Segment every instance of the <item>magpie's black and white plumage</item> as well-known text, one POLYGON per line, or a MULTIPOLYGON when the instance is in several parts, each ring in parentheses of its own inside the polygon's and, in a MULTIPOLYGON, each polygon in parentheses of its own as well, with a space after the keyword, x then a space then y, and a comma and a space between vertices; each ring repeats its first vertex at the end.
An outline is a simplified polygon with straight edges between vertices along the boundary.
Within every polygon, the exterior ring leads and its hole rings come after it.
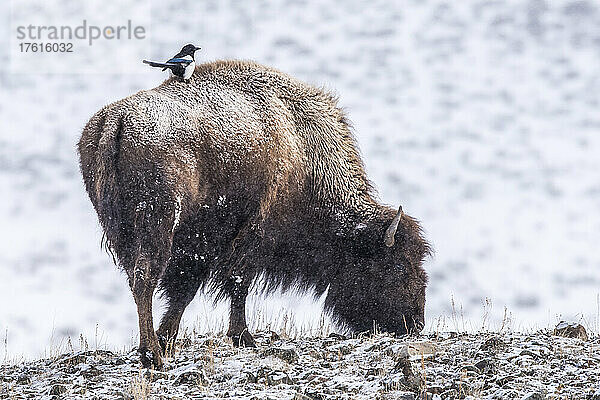
POLYGON ((185 80, 189 79, 193 74, 195 67, 194 53, 201 48, 188 43, 182 48, 180 52, 164 63, 143 60, 143 63, 147 64, 153 67, 162 67, 163 71, 169 69, 173 75, 183 78, 185 80))

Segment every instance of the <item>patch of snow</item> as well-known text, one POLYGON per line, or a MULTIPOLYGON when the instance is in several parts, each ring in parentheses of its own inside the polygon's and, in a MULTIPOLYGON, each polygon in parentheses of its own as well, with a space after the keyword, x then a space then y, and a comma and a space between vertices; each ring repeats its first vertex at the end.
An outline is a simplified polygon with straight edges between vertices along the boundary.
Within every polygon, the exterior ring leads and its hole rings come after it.
POLYGON ((181 195, 177 195, 175 203, 174 219, 172 228, 172 232, 174 232, 180 221, 181 214, 182 210, 182 197, 181 195))

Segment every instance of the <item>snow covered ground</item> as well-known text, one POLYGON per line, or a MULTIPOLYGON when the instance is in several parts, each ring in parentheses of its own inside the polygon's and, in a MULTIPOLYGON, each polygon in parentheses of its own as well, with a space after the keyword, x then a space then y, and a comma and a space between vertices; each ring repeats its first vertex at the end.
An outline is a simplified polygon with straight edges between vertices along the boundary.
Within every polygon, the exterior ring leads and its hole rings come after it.
POLYGON ((260 331, 256 336, 258 349, 233 348, 229 339, 222 336, 193 336, 179 342, 173 355, 165 359, 166 365, 164 372, 139 368, 137 351, 113 352, 91 348, 81 352, 68 351, 50 358, 14 364, 0 365, 0 393, 6 398, 30 398, 51 399, 53 394, 68 399, 238 399, 303 400, 326 399, 344 400, 489 399, 542 399, 553 400, 576 399, 597 399, 600 395, 600 341, 597 337, 588 341, 555 336, 545 329, 533 334, 510 333, 446 334, 433 334, 417 339, 413 337, 392 338, 386 335, 363 336, 349 339, 333 337, 282 339, 260 331))
MULTIPOLYGON (((407 212, 421 219, 436 253, 426 266, 430 274, 427 307, 428 328, 432 330, 445 315, 446 329, 480 328, 484 321, 498 327, 507 306, 514 329, 529 330, 554 323, 558 316, 579 320, 597 331, 600 285, 600 116, 600 5, 592 1, 327 1, 292 0, 236 2, 179 0, 152 2, 152 51, 147 58, 163 60, 189 41, 202 46, 202 59, 249 58, 274 66, 312 83, 334 89, 352 119, 368 170, 382 201, 394 205, 402 204, 407 212)), ((100 229, 81 182, 74 146, 86 121, 101 106, 139 90, 155 86, 165 77, 158 71, 144 68, 133 74, 12 74, 8 72, 9 2, 0 2, 0 338, 6 338, 9 356, 37 357, 69 336, 77 338, 80 333, 113 349, 136 343, 136 311, 125 280, 100 248, 100 229)), ((281 309, 292 310, 297 325, 318 324, 319 304, 294 295, 252 300, 250 314, 260 314, 264 320, 279 318, 281 309)), ((226 307, 221 304, 214 314, 210 303, 198 297, 184 315, 188 325, 223 325, 226 307)))

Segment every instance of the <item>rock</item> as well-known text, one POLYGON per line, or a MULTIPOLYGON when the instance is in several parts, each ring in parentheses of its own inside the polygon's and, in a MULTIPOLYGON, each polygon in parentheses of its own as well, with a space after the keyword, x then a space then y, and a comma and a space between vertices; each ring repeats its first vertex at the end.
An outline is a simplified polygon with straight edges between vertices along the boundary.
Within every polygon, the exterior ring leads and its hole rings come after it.
POLYGON ((488 339, 480 346, 480 350, 483 351, 496 351, 505 347, 507 345, 499 338, 494 336, 488 339))
POLYGON ((297 352, 295 348, 291 346, 280 346, 278 347, 271 347, 267 349, 262 353, 263 357, 270 356, 274 356, 279 358, 289 363, 294 363, 298 361, 299 357, 297 352))
POLYGON ((525 395, 520 399, 523 400, 544 400, 546 396, 538 392, 532 392, 525 395))
POLYGON ((460 371, 467 374, 470 373, 477 375, 481 373, 480 369, 474 365, 468 364, 467 364, 459 367, 459 371, 460 371))
POLYGON ((586 341, 588 340, 588 336, 585 328, 581 324, 572 322, 560 321, 556 326, 553 333, 555 336, 559 336, 571 338, 575 338, 580 339, 586 341))
POLYGON ((277 341, 281 340, 281 337, 274 331, 270 330, 267 330, 263 331, 258 331, 253 334, 254 339, 264 345, 268 345, 272 344, 277 341))
POLYGON ((410 392, 400 391, 394 391, 383 394, 382 399, 383 400, 415 400, 415 396, 414 394, 410 392))
POLYGON ((257 383, 258 381, 258 379, 256 375, 250 371, 246 371, 244 372, 246 375, 246 379, 247 383, 257 383))
POLYGON ((116 357, 115 359, 114 357, 113 364, 116 365, 122 365, 126 363, 127 362, 124 358, 120 357, 116 357))
POLYGON ((133 396, 129 393, 125 391, 120 391, 115 394, 115 400, 134 400, 133 396))
MULTIPOLYGON (((332 353, 340 355, 346 355, 350 354, 352 350, 351 347, 342 343, 341 343, 328 347, 327 350, 331 353, 332 353)), ((342 358, 340 357, 339 357, 337 358, 342 358)))
POLYGON ((412 361, 424 359, 428 359, 434 357, 437 352, 437 348, 436 345, 430 342, 414 342, 406 345, 400 348, 397 354, 397 358, 403 358, 408 359, 412 361))
POLYGON ((376 352, 383 351, 387 349, 391 346, 393 346, 394 342, 393 338, 389 337, 378 338, 380 340, 376 340, 374 344, 373 344, 366 349, 367 352, 376 352))
POLYGON ((384 375, 386 371, 385 368, 381 367, 375 367, 373 368, 369 368, 366 373, 365 376, 382 376, 384 375))
POLYGON ((347 340, 347 337, 343 335, 336 333, 330 333, 328 337, 331 338, 338 340, 347 340))
POLYGON ((59 360, 58 363, 62 365, 76 365, 81 363, 85 363, 87 360, 87 356, 84 354, 77 354, 70 356, 66 356, 66 357, 59 360))
POLYGON ((251 383, 256 383, 268 386, 269 385, 274 385, 272 377, 276 373, 269 367, 263 366, 254 373, 250 372, 246 372, 248 381, 255 381, 251 383))
POLYGON ((26 374, 21 374, 17 377, 16 382, 16 384, 19 385, 29 385, 31 382, 31 378, 26 374))
POLYGON ((90 366, 86 364, 82 364, 82 368, 80 369, 81 373, 81 375, 85 377, 86 379, 90 379, 97 376, 102 374, 102 371, 97 368, 93 366, 90 366))
POLYGON ((60 396, 65 393, 67 392, 67 388, 64 385, 60 384, 56 384, 52 386, 49 392, 49 395, 54 396, 60 396))
POLYGON ((292 400, 314 400, 314 398, 300 393, 296 393, 292 400))
POLYGON ((326 400, 327 396, 321 393, 315 389, 310 387, 305 390, 305 396, 308 396, 310 399, 315 400, 326 400))
POLYGON ((155 382, 162 379, 167 380, 169 379, 169 374, 165 372, 154 370, 150 370, 150 369, 145 371, 144 375, 145 379, 151 382, 155 382))
POLYGON ((427 385, 426 391, 432 394, 439 394, 443 392, 444 391, 444 387, 437 385, 427 385))
POLYGON ((510 382, 514 380, 519 377, 516 375, 505 375, 503 376, 497 377, 496 382, 499 386, 503 386, 510 382))
POLYGON ((407 358, 400 358, 394 368, 394 371, 401 372, 404 376, 406 382, 406 386, 410 389, 414 391, 419 391, 421 384, 421 379, 420 375, 414 373, 410 360, 407 358))
POLYGON ((529 356, 533 358, 539 358, 540 356, 540 355, 530 350, 526 349, 520 352, 519 356, 529 356))
POLYGON ((452 388, 440 394, 440 396, 444 399, 453 399, 458 398, 458 392, 456 389, 452 388))
POLYGON ((293 385, 295 383, 292 378, 290 378, 288 374, 282 371, 273 371, 267 375, 267 385, 271 385, 273 386, 281 384, 293 385))
POLYGON ((494 362, 491 359, 488 358, 477 361, 474 365, 482 372, 480 373, 489 374, 494 374, 495 370, 496 370, 494 362))
POLYGON ((208 385, 208 380, 203 370, 195 368, 183 372, 178 375, 177 376, 174 381, 174 385, 180 385, 184 384, 193 385, 208 385))
POLYGON ((108 350, 96 349, 98 350, 84 352, 86 353, 83 353, 88 356, 92 356, 104 358, 109 358, 114 356, 113 352, 108 350))

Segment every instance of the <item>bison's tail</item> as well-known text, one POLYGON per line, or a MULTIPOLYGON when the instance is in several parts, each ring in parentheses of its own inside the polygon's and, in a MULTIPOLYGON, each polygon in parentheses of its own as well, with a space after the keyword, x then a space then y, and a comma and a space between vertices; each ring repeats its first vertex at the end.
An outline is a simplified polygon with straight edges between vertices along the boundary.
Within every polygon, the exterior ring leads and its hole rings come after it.
POLYGON ((105 108, 92 117, 84 129, 78 147, 80 158, 80 165, 87 191, 97 213, 103 230, 102 246, 115 258, 115 247, 119 242, 121 201, 118 182, 119 168, 118 164, 120 143, 123 127, 123 115, 113 110, 109 111, 105 108))

